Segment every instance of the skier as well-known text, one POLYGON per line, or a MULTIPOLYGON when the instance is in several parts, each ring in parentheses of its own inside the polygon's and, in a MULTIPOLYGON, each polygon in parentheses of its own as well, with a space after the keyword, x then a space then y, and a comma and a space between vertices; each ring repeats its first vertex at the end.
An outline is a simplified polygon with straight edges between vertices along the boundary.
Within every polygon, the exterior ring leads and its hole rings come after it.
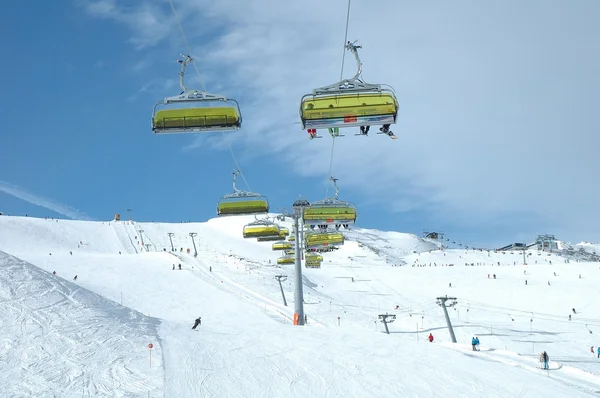
POLYGON ((540 358, 540 362, 543 363, 543 369, 548 369, 549 356, 548 355, 546 351, 545 351, 541 353, 540 358))
POLYGON ((479 346, 480 342, 478 337, 476 335, 475 339, 476 343, 475 346, 476 344, 476 350, 479 351, 479 346))
POLYGON ((428 337, 429 342, 433 342, 434 338, 431 332, 428 337))
POLYGON ((173 270, 175 270, 175 264, 173 264, 172 269, 173 270))
POLYGON ((182 268, 180 263, 178 266, 180 271, 182 268))
POLYGON ((56 275, 56 271, 53 271, 53 275, 56 275))
POLYGON ((597 350, 597 357, 600 358, 600 345, 597 350))
POLYGON ((363 135, 368 136, 368 131, 369 133, 370 126, 360 126, 360 135, 363 135))
POLYGON ((76 281, 78 277, 76 274, 73 279, 75 281, 76 281))
POLYGON ((477 342, 475 337, 473 337, 472 340, 472 350, 475 351, 476 351, 476 348, 477 342))
POLYGON ((201 317, 196 318, 193 326, 192 329, 195 330, 197 326, 201 324, 201 317))
POLYGON ((572 310, 575 315, 576 313, 576 311, 573 307, 572 310))

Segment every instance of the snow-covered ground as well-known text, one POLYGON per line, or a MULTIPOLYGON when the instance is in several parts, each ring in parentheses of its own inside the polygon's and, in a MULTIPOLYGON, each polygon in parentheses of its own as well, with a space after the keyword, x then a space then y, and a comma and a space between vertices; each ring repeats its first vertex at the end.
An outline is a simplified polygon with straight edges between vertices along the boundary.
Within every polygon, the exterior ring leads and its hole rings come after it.
POLYGON ((88 222, 1 216, 0 221, 0 251, 0 273, 3 310, 0 316, 0 396, 39 396, 270 397, 372 397, 488 397, 587 396, 600 393, 600 361, 589 349, 600 345, 599 263, 570 262, 552 253, 527 252, 527 266, 520 251, 498 253, 468 250, 438 250, 435 244, 410 234, 356 228, 346 232, 346 244, 333 253, 325 253, 321 269, 303 269, 304 307, 309 322, 304 328, 291 325, 294 310, 293 265, 276 266, 280 252, 271 251, 271 243, 242 239, 242 227, 255 219, 249 216, 218 218, 204 223, 141 223, 125 221, 88 222), (436 304, 437 296, 457 297, 458 305, 448 309, 458 343, 451 343, 442 308, 436 304), (387 335, 376 316, 387 313, 397 315, 387 335), (551 370, 541 371, 537 359, 543 349, 550 354, 551 370), (288 306, 284 306, 275 274, 288 276, 283 286, 288 306), (476 335, 481 339, 481 352, 472 352, 469 340, 476 335), (194 319, 202 315, 202 324, 197 331, 190 330, 194 319), (436 337, 433 345, 425 340, 430 332, 436 337), (150 367, 148 343, 154 343, 150 367), (195 234, 196 258, 190 232, 195 234), (175 252, 171 252, 170 232, 175 252))

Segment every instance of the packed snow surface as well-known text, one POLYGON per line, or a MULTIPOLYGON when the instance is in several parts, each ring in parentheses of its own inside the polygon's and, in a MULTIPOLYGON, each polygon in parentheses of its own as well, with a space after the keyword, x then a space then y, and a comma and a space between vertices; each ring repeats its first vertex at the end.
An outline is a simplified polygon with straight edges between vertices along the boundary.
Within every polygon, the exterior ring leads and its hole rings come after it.
MULTIPOLYGON (((241 397, 580 397, 600 394, 600 359, 590 350, 600 345, 599 264, 569 261, 557 254, 527 250, 525 262, 521 251, 440 250, 435 243, 410 234, 353 228, 344 232, 347 241, 339 250, 325 254, 321 269, 303 269, 304 308, 309 323, 294 327, 294 264, 277 266, 276 258, 283 253, 270 250, 272 243, 242 238, 242 228, 256 218, 247 216, 212 219, 204 223, 142 223, 127 221, 88 222, 1 216, 0 221, 0 396, 241 397), (437 297, 457 298, 457 305, 447 308, 458 343, 452 343, 442 308, 435 302, 437 297), (550 370, 540 370, 539 354, 546 349, 550 357, 550 370), (378 314, 396 315, 386 335, 378 314), (285 306, 275 275, 286 275, 282 285, 287 302, 285 306), (480 351, 471 351, 472 336, 481 339, 480 351), (198 316, 203 317, 196 331, 190 328, 198 316), (431 332, 435 342, 426 341, 431 332)), ((280 223, 291 229, 290 220, 280 223)))

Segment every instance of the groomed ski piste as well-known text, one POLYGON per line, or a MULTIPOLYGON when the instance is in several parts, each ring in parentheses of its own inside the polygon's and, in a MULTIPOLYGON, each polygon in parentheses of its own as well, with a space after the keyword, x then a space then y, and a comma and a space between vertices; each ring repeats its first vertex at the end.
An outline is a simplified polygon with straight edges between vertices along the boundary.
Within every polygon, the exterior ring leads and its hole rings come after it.
MULTIPOLYGON (((555 254, 530 250, 526 267, 519 251, 501 253, 467 250, 441 250, 433 243, 410 234, 353 228, 345 232, 347 242, 335 252, 325 253, 321 269, 303 269, 304 307, 309 323, 294 327, 294 265, 277 266, 271 243, 242 238, 242 227, 256 219, 252 216, 225 217, 201 223, 96 222, 0 216, 0 293, 3 301, 0 316, 0 393, 1 397, 90 396, 138 397, 587 397, 600 394, 600 359, 589 350, 600 346, 600 263, 568 262, 555 254), (457 297, 458 304, 448 309, 458 343, 451 342, 442 308, 436 304, 437 296, 457 297), (377 317, 385 313, 397 315, 387 335, 377 317), (546 349, 550 357, 550 370, 540 370, 539 354, 546 349), (283 286, 288 306, 284 304, 275 274, 288 276, 283 286), (470 344, 472 336, 479 336, 482 348, 474 353, 470 344), (198 315, 203 319, 196 331, 190 328, 198 315), (194 238, 198 254, 195 258, 190 232, 198 233, 194 238), (167 233, 172 233, 174 253, 167 233), (435 342, 426 341, 430 332, 435 342)), ((597 245, 586 243, 586 248, 599 251, 597 245)))

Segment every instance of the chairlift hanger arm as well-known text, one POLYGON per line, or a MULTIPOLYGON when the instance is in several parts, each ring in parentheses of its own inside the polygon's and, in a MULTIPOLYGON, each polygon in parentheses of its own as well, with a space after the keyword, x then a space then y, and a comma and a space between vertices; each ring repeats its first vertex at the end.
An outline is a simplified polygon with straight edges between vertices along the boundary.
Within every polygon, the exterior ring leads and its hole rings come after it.
POLYGON ((337 185, 337 181, 338 179, 331 176, 328 178, 333 182, 335 191, 333 198, 333 199, 338 200, 339 189, 337 185))
POLYGON ((181 64, 181 69, 179 75, 179 81, 181 89, 181 94, 186 93, 187 89, 184 83, 184 78, 186 66, 192 62, 193 62, 193 58, 191 56, 182 54, 180 55, 184 58, 177 61, 177 62, 181 64))
POLYGON ((236 183, 237 177, 240 173, 240 171, 239 170, 235 170, 232 172, 233 178, 233 189, 234 193, 240 192, 239 191, 236 186, 236 183))
POLYGON ((313 90, 313 95, 318 95, 322 94, 335 93, 370 92, 381 91, 382 89, 380 84, 370 84, 363 81, 359 78, 362 73, 362 63, 357 50, 363 47, 355 44, 357 41, 352 42, 348 41, 345 47, 348 51, 352 52, 355 58, 357 65, 357 72, 352 78, 343 80, 337 83, 319 88, 313 90))

